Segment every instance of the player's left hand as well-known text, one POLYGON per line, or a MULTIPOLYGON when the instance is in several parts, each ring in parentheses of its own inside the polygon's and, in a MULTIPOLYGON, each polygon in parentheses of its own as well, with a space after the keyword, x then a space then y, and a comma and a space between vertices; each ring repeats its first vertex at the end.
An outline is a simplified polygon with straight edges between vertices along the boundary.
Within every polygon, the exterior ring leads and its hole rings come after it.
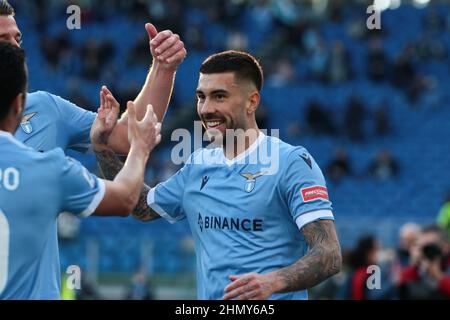
POLYGON ((154 59, 154 63, 162 65, 167 70, 175 71, 179 65, 183 62, 187 54, 184 44, 181 40, 178 34, 174 34, 171 30, 166 30, 158 32, 155 26, 150 23, 146 23, 145 27, 149 37, 150 48, 152 55, 154 59))
POLYGON ((103 86, 100 92, 100 105, 97 116, 92 126, 90 134, 91 142, 92 146, 95 151, 100 151, 106 149, 108 141, 110 135, 117 123, 120 110, 120 105, 106 86, 103 86))
POLYGON ((273 279, 268 275, 264 275, 256 273, 248 273, 250 274, 238 275, 234 275, 228 276, 232 282, 224 289, 224 300, 265 300, 269 298, 274 292, 274 286, 273 279))

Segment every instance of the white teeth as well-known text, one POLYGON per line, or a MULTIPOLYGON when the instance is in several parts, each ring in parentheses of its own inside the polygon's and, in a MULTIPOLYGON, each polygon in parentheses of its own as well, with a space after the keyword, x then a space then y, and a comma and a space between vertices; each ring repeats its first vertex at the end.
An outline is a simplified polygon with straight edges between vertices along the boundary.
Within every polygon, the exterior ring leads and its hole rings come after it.
POLYGON ((208 127, 214 127, 219 125, 221 123, 219 122, 207 122, 208 127))

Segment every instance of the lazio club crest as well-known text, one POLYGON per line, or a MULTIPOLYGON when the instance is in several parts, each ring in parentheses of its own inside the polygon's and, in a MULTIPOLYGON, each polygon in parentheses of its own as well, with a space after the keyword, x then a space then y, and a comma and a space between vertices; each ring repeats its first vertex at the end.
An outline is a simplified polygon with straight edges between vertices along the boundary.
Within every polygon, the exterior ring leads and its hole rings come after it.
POLYGON ((20 125, 23 131, 27 134, 31 134, 33 130, 33 128, 30 121, 37 113, 36 112, 34 113, 28 114, 23 116, 22 120, 20 125))
POLYGON ((244 190, 248 193, 252 192, 253 191, 255 187, 256 179, 268 173, 266 172, 260 172, 255 174, 247 173, 241 173, 241 177, 242 176, 246 179, 246 183, 244 187, 244 190))

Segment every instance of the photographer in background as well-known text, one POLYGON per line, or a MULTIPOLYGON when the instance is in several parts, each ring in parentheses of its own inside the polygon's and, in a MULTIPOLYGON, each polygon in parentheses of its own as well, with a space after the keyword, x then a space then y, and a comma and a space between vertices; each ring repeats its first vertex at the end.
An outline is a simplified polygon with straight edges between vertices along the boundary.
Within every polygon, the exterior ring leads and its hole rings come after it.
POLYGON ((399 288, 399 295, 401 299, 450 299, 450 244, 448 238, 447 232, 439 227, 434 225, 424 228, 415 245, 411 249, 410 257, 411 257, 410 265, 402 271, 399 288))

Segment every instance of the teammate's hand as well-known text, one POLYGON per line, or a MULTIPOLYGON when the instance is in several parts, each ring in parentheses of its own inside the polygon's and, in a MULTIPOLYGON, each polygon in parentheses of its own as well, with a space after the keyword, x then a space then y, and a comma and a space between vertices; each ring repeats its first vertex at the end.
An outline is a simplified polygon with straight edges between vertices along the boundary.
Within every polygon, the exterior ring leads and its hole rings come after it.
POLYGON ((184 44, 181 40, 178 34, 174 34, 171 30, 165 30, 158 33, 158 32, 154 25, 150 23, 146 23, 145 27, 149 36, 150 49, 154 59, 154 63, 162 65, 165 69, 175 71, 179 65, 183 62, 187 54, 184 44))
POLYGON ((151 105, 148 105, 146 113, 144 117, 141 121, 137 121, 136 116, 135 106, 133 102, 129 101, 127 105, 128 117, 128 137, 131 147, 139 148, 144 151, 150 153, 156 145, 160 144, 161 138, 161 124, 158 120, 155 114, 151 105))
POLYGON ((120 110, 120 105, 106 86, 103 86, 100 92, 100 105, 97 116, 91 128, 90 137, 92 146, 95 151, 100 151, 106 149, 109 137, 114 128, 117 123, 118 117, 120 110))
POLYGON ((274 292, 274 286, 273 279, 268 275, 264 275, 256 273, 248 273, 250 274, 239 275, 241 276, 234 275, 228 276, 232 282, 224 289, 224 300, 265 300, 269 298, 274 292))

